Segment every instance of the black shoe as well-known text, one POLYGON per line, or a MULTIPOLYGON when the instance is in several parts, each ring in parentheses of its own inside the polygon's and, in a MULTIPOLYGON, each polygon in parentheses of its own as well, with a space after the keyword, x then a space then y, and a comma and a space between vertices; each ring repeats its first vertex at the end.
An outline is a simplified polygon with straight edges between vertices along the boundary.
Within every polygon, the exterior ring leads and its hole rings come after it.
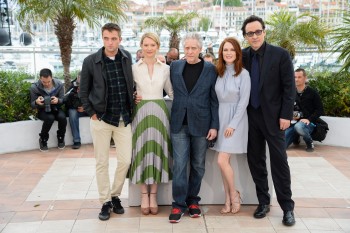
POLYGON ((100 220, 104 221, 109 219, 110 217, 110 213, 112 208, 112 204, 111 201, 107 201, 109 202, 105 202, 102 207, 98 217, 99 217, 100 220))
POLYGON ((47 152, 48 151, 47 140, 45 140, 41 138, 39 138, 39 147, 40 151, 45 152, 47 152))
POLYGON ((307 146, 306 151, 309 152, 313 152, 314 150, 314 145, 312 141, 311 143, 307 143, 307 146))
POLYGON ((293 142, 294 145, 299 145, 301 141, 300 140, 300 136, 296 138, 293 142))
POLYGON ((176 208, 172 208, 171 214, 169 216, 169 222, 172 223, 176 223, 180 222, 181 218, 184 214, 181 210, 182 209, 176 208))
POLYGON ((124 214, 124 209, 121 204, 121 200, 117 197, 112 197, 113 212, 117 214, 124 214))
POLYGON ((257 218, 264 218, 266 215, 270 210, 270 209, 269 205, 259 204, 257 208, 254 213, 254 217, 257 218))
POLYGON ((74 142, 73 146, 72 144, 72 149, 79 149, 81 147, 81 143, 79 142, 74 142))
POLYGON ((57 136, 58 140, 58 148, 60 149, 64 149, 65 148, 65 144, 64 137, 61 136, 57 136))
POLYGON ((195 204, 191 204, 189 207, 189 214, 191 218, 196 218, 201 216, 201 211, 199 207, 199 205, 195 204))
POLYGON ((293 211, 284 211, 284 213, 282 223, 287 226, 293 226, 295 224, 295 220, 293 211))

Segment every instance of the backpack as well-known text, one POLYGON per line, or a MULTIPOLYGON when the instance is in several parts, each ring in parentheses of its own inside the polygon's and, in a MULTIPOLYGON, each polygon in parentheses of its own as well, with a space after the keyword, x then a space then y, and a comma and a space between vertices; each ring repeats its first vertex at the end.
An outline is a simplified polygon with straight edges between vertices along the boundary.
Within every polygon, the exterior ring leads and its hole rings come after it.
POLYGON ((325 121, 320 118, 318 118, 314 123, 316 126, 311 135, 312 139, 316 141, 322 142, 326 137, 327 133, 329 129, 328 125, 325 121))

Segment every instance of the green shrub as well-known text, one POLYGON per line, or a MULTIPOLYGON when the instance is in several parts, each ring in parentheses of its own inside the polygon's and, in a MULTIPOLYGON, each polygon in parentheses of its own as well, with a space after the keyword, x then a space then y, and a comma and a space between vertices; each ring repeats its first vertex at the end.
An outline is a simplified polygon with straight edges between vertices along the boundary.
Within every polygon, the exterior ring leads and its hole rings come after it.
POLYGON ((7 122, 12 122, 24 120, 28 120, 30 115, 34 115, 36 112, 31 108, 30 103, 30 94, 29 89, 31 85, 31 82, 24 80, 30 78, 30 75, 23 72, 0 71, 0 123, 7 122))
MULTIPOLYGON (((8 122, 12 122, 24 120, 28 120, 30 115, 36 115, 36 110, 33 110, 30 105, 30 90, 31 83, 35 78, 32 76, 30 74, 18 71, 0 71, 0 123, 8 122)), ((54 73, 54 77, 59 79, 63 82, 63 72, 55 74, 54 73)), ((76 77, 79 71, 72 71, 71 74, 73 80, 76 77)))
POLYGON ((315 88, 319 93, 323 103, 325 115, 329 116, 346 117, 350 117, 350 74, 347 72, 338 73, 326 72, 324 73, 316 73, 308 75, 309 79, 309 85, 315 88))

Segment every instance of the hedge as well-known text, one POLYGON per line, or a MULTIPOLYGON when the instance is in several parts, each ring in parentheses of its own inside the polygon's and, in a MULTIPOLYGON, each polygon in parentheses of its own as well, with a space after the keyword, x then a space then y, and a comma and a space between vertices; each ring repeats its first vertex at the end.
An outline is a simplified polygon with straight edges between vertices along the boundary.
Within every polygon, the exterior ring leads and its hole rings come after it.
MULTIPOLYGON (((35 115, 36 111, 31 109, 30 102, 30 95, 29 90, 31 83, 27 78, 33 80, 33 77, 23 72, 0 71, 0 123, 7 122, 12 122, 24 120, 28 120, 30 115, 35 115)), ((350 117, 350 74, 346 72, 340 73, 324 72, 326 73, 311 73, 308 75, 309 79, 309 85, 317 89, 321 97, 324 107, 325 115, 329 116, 346 117, 350 117)), ((75 73, 72 77, 78 72, 72 72, 75 73)))
POLYGON ((23 72, 4 71, 0 71, 0 123, 7 122, 12 122, 24 120, 28 120, 30 115, 36 114, 30 105, 30 93, 29 89, 31 85, 31 83, 25 79, 34 78, 29 75, 23 72))
POLYGON ((319 93, 323 103, 325 115, 327 116, 346 117, 350 117, 350 74, 347 72, 338 73, 328 72, 310 74, 308 75, 309 81, 309 85, 315 88, 319 93))

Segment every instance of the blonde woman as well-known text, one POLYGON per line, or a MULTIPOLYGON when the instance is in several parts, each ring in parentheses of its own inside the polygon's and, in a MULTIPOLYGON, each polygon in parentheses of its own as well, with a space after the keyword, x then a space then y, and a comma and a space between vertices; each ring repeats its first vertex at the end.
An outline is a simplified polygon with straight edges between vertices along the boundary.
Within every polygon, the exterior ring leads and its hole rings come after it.
POLYGON ((219 130, 217 140, 213 149, 218 152, 218 164, 220 168, 225 192, 225 206, 222 208, 221 213, 237 213, 240 209, 240 192, 235 188, 234 181, 234 172, 230 163, 230 154, 241 154, 247 152, 248 130, 248 118, 246 109, 249 102, 251 84, 248 71, 243 68, 242 61, 242 53, 239 42, 232 37, 228 37, 221 43, 218 54, 218 59, 216 67, 218 74, 218 78, 216 82, 215 89, 219 103, 219 130))
POLYGON ((170 171, 171 147, 169 131, 169 120, 170 116, 165 102, 163 98, 163 88, 171 99, 173 96, 173 91, 170 79, 170 75, 169 66, 163 63, 156 58, 160 45, 159 37, 153 33, 146 33, 141 37, 140 45, 142 50, 143 56, 137 63, 132 66, 133 75, 136 86, 137 95, 143 98, 137 105, 134 118, 132 124, 133 139, 132 143, 133 147, 130 174, 131 183, 140 184, 141 188, 141 212, 145 215, 158 213, 157 196, 157 184, 168 182, 171 177, 170 171))

